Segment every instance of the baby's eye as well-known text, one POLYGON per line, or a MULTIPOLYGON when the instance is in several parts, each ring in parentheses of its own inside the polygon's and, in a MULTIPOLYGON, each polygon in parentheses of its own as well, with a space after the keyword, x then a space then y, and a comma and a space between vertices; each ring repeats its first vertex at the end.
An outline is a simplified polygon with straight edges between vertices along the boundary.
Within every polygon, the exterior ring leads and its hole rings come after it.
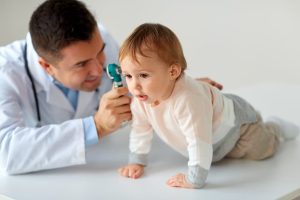
POLYGON ((150 76, 148 74, 144 73, 143 73, 139 75, 141 78, 148 78, 150 76))
POLYGON ((123 76, 128 79, 131 79, 133 77, 129 74, 124 74, 123 76))

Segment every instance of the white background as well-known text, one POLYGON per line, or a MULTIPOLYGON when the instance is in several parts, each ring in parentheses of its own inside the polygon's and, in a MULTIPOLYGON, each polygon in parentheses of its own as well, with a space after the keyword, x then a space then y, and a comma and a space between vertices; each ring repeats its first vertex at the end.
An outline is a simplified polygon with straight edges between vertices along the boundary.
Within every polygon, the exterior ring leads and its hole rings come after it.
MULTIPOLYGON (((84 0, 97 19, 106 26, 120 44, 128 36, 135 27, 145 22, 156 22, 164 24, 173 30, 179 38, 183 46, 188 65, 187 73, 195 77, 208 76, 224 84, 226 90, 264 83, 281 83, 300 84, 300 1, 294 0, 168 0, 129 0, 125 1, 109 0, 84 0)), ((0 22, 1 26, 0 37, 0 46, 4 45, 16 39, 23 39, 27 31, 28 22, 32 12, 43 0, 0 0, 0 22)))
MULTIPOLYGON (((150 0, 84 0, 96 16, 111 32, 120 44, 128 36, 135 27, 144 22, 158 22, 168 26, 176 33, 182 43, 189 66, 188 73, 194 76, 209 76, 223 83, 227 89, 234 91, 248 100, 265 115, 276 114, 299 124, 300 78, 300 1, 295 0, 150 0)), ((214 165, 209 176, 207 188, 203 190, 177 190, 165 186, 165 181, 171 176, 179 172, 185 172, 187 161, 157 140, 150 158, 151 162, 145 177, 136 181, 125 179, 117 174, 117 168, 126 163, 128 147, 128 131, 122 134, 114 134, 102 140, 101 144, 90 149, 87 154, 89 164, 47 171, 20 176, 0 176, 0 193, 16 199, 137 199, 145 198, 156 199, 163 196, 170 199, 274 199, 298 189, 299 196, 299 147, 300 138, 281 146, 277 156, 262 162, 237 160, 230 161, 226 160, 218 165, 214 165)), ((27 31, 28 21, 32 12, 42 0, 0 0, 0 45, 4 45, 16 39, 23 39, 27 31)))

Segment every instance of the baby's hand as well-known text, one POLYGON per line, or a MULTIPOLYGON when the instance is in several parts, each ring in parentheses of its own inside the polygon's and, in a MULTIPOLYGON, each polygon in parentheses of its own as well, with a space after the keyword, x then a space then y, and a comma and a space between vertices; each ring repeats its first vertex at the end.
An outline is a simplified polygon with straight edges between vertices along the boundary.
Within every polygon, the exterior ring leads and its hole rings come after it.
POLYGON ((188 182, 186 176, 184 174, 178 173, 178 174, 172 177, 168 180, 166 184, 172 187, 176 187, 189 188, 194 188, 194 186, 188 182))
POLYGON ((119 174, 125 177, 132 178, 136 179, 137 178, 141 177, 143 175, 144 171, 144 166, 139 164, 129 164, 129 165, 122 167, 118 169, 119 174))

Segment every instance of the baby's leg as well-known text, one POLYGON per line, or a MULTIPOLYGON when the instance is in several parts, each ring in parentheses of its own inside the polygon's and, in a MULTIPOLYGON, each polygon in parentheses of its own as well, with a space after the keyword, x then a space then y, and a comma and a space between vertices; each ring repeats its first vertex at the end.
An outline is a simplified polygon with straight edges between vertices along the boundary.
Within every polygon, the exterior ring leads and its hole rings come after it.
POLYGON ((255 160, 261 160, 272 156, 275 152, 278 146, 279 142, 278 135, 279 135, 278 131, 278 127, 273 123, 263 122, 260 114, 258 112, 258 121, 254 123, 242 125, 240 129, 240 134, 241 134, 240 138, 233 149, 226 157, 235 158, 241 158, 255 160))

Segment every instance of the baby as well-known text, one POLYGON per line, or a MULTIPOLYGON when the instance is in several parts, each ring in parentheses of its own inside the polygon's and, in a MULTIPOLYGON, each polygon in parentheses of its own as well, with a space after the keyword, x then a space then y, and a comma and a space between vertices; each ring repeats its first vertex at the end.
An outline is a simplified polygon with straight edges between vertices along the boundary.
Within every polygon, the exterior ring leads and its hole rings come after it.
POLYGON ((142 176, 147 162, 147 156, 150 150, 153 131, 167 144, 176 151, 188 158, 188 170, 186 174, 179 173, 168 180, 167 184, 172 187, 195 188, 200 188, 204 186, 211 164, 225 157, 261 160, 272 156, 275 152, 281 138, 295 138, 299 131, 297 126, 278 118, 274 118, 267 122, 263 121, 260 114, 248 103, 243 99, 235 95, 223 94, 216 88, 203 82, 198 82, 184 73, 187 66, 180 42, 174 33, 164 25, 147 23, 139 26, 134 31, 125 41, 121 47, 119 58, 123 75, 125 76, 128 87, 133 97, 131 107, 133 116, 132 129, 130 136, 130 149, 129 164, 119 169, 119 173, 123 176, 131 178, 138 178, 142 176))

